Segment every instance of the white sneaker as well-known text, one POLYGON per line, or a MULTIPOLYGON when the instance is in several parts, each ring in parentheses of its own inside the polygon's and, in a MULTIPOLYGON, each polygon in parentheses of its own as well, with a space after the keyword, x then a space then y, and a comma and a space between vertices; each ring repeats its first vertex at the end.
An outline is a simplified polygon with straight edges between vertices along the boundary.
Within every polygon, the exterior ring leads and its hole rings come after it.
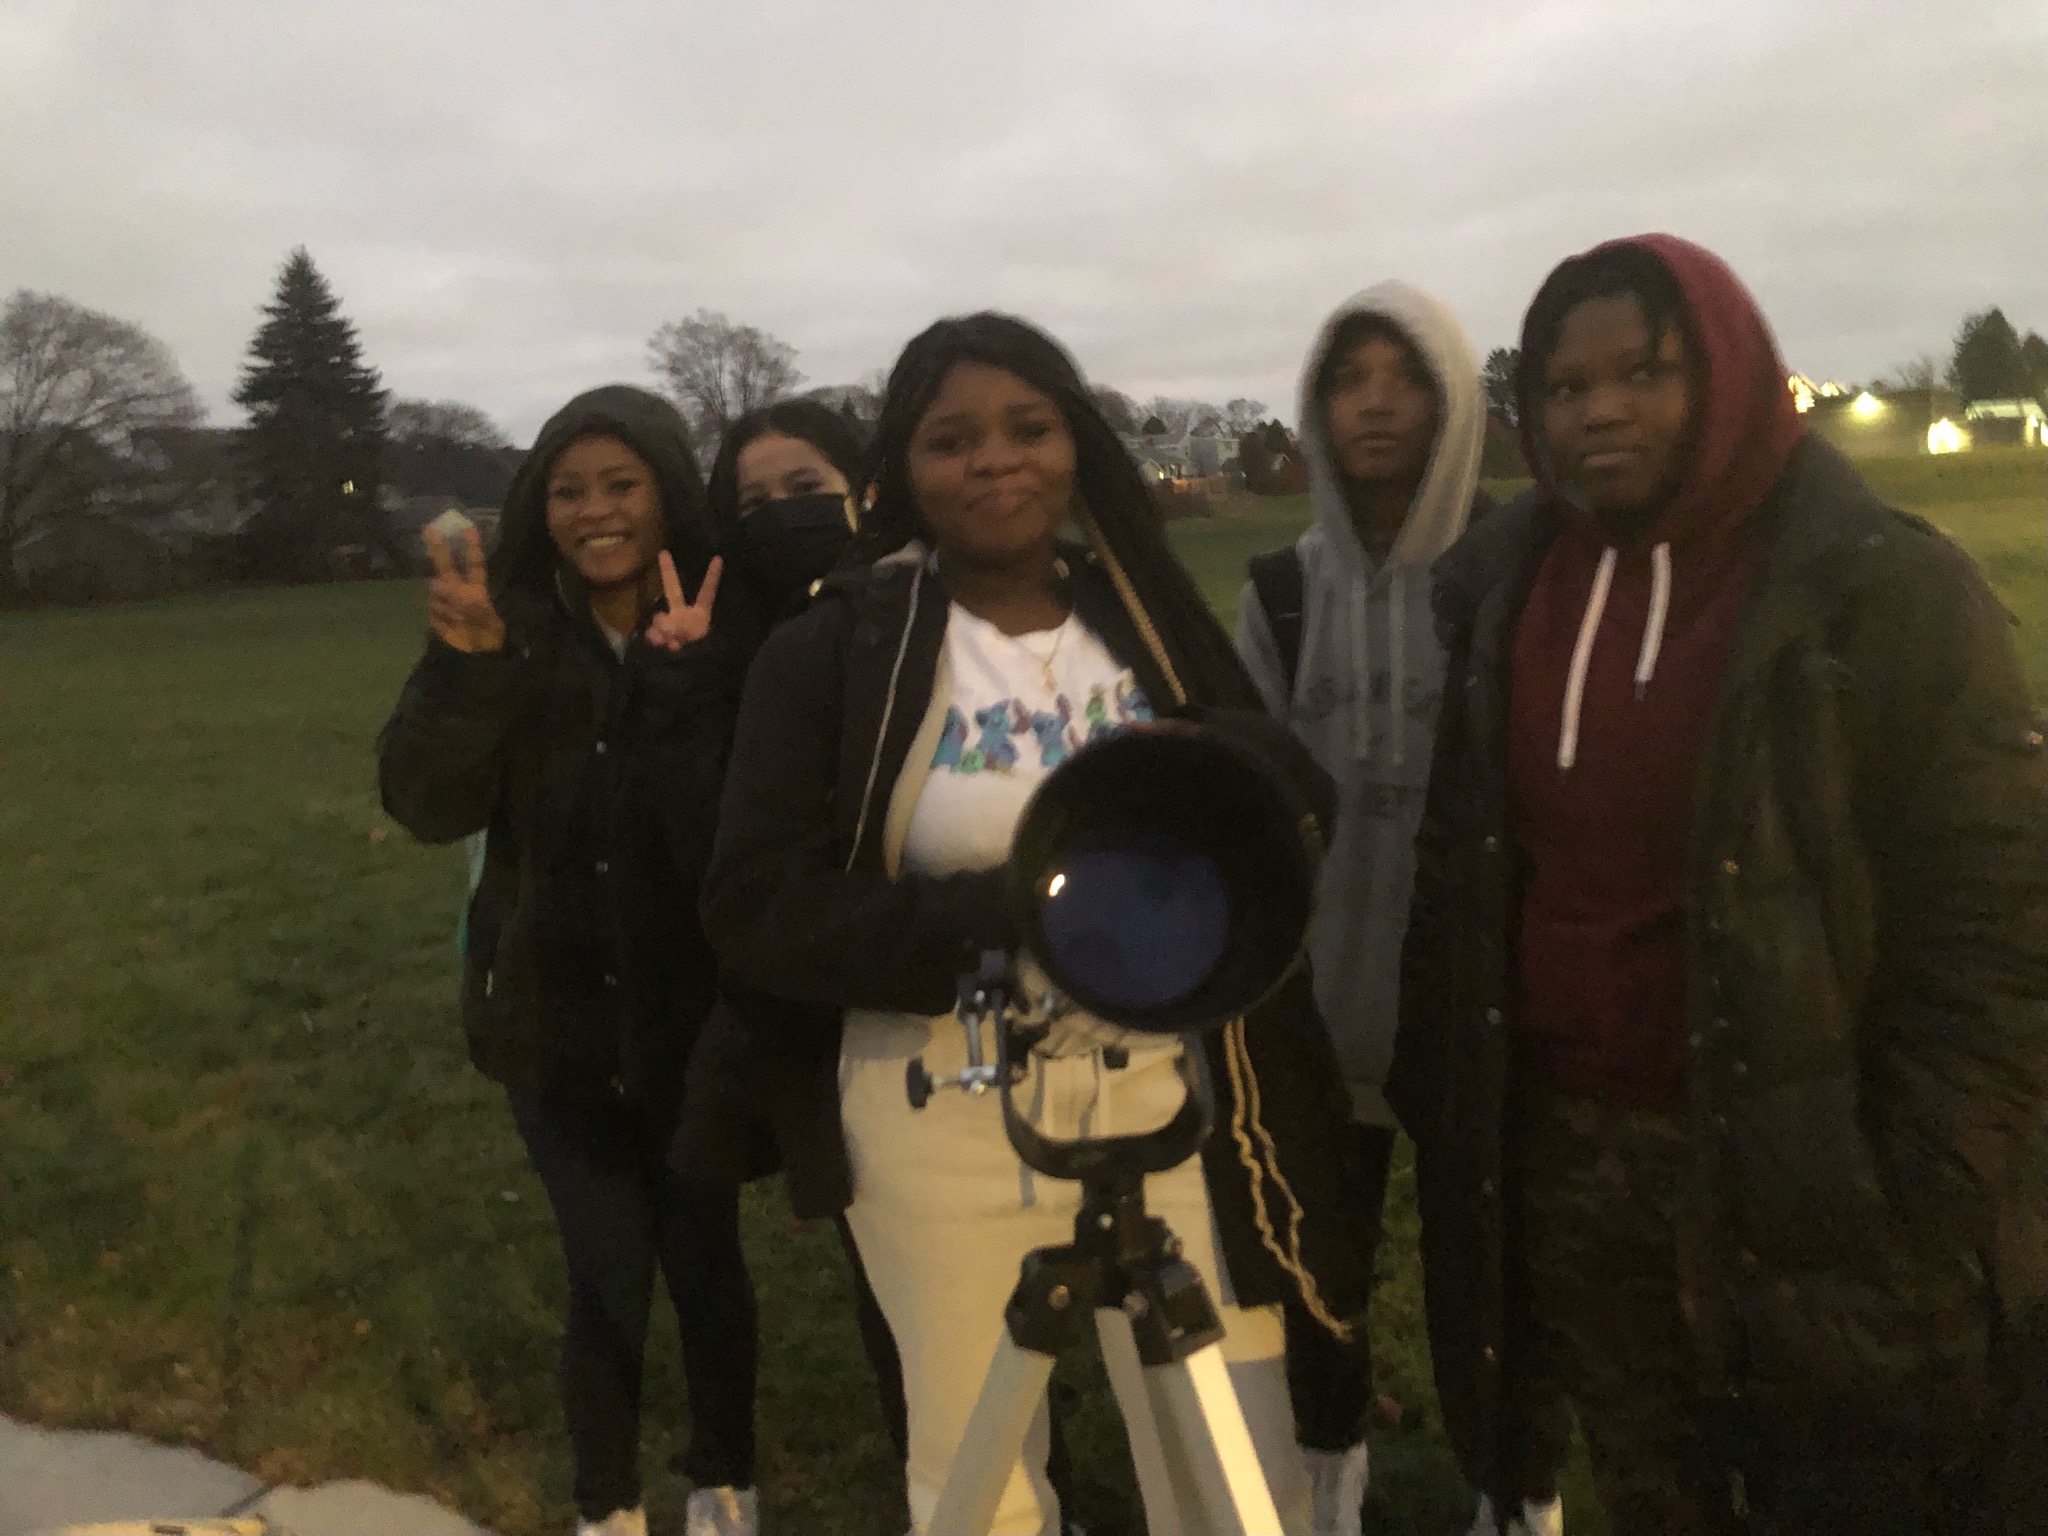
POLYGON ((754 1488, 741 1489, 722 1486, 696 1489, 689 1494, 686 1506, 685 1536, 759 1536, 758 1493, 754 1488))
POLYGON ((1302 1450, 1310 1474, 1313 1529, 1317 1536, 1361 1536, 1362 1508, 1369 1482, 1369 1447, 1363 1441, 1341 1452, 1302 1450))
POLYGON ((649 1536, 644 1507, 635 1507, 630 1509, 618 1509, 597 1522, 578 1520, 577 1536, 649 1536))
MULTIPOLYGON (((1563 1536, 1563 1524, 1561 1498, 1555 1496, 1545 1502, 1523 1501, 1517 1514, 1508 1524, 1505 1536, 1563 1536)), ((1481 1495, 1468 1536, 1502 1536, 1493 1504, 1489 1496, 1481 1495)))

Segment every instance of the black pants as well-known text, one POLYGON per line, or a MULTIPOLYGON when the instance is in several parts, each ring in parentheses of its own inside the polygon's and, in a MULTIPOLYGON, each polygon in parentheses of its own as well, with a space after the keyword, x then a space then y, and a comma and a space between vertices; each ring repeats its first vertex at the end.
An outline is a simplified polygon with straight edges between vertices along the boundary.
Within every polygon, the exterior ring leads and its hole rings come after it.
POLYGON ((667 1129, 645 1126, 629 1107, 595 1107, 542 1095, 514 1094, 514 1119, 554 1210, 568 1273, 569 1295, 561 1368, 564 1411, 575 1460, 574 1500, 582 1517, 592 1520, 640 1504, 639 1437, 643 1354, 657 1264, 676 1308, 692 1435, 679 1467, 698 1486, 753 1486, 757 1330, 754 1297, 739 1239, 737 1187, 682 1182, 666 1167, 667 1129))
MULTIPOLYGON (((1316 1451, 1342 1451, 1366 1440, 1375 1393, 1370 1339, 1362 1326, 1348 1343, 1339 1340, 1313 1318, 1296 1297, 1283 1306, 1288 1378, 1296 1416, 1297 1438, 1302 1446, 1316 1451)), ((1373 1240, 1376 1250, 1381 1231, 1379 1216, 1384 1204, 1395 1140, 1393 1129, 1353 1123, 1347 1126, 1366 1184, 1365 1197, 1375 1213, 1373 1240)))

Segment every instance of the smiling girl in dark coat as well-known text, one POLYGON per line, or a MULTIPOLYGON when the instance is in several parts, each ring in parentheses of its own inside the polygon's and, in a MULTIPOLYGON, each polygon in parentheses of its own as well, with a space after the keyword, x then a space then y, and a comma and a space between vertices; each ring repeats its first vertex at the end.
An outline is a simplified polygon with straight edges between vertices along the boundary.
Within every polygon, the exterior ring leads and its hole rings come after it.
POLYGON ((506 1087, 513 1117, 554 1209, 570 1284, 561 1373, 581 1530, 615 1536, 645 1533, 638 1465, 642 1354, 655 1273, 664 1274, 678 1321, 693 1429, 682 1466, 695 1484, 686 1514, 689 1536, 737 1536, 754 1531, 755 1309, 738 1235, 736 1185, 679 1180, 664 1166, 692 1044, 716 993, 716 965, 695 917, 742 674, 765 621, 742 587, 720 596, 717 539, 680 416, 642 390, 614 385, 576 397, 545 425, 507 495, 499 542, 487 565, 473 529, 461 551, 428 536, 437 571, 429 587, 430 638, 378 743, 381 792, 387 812, 425 842, 448 842, 488 828, 484 867, 469 908, 461 1008, 474 1064, 506 1087))

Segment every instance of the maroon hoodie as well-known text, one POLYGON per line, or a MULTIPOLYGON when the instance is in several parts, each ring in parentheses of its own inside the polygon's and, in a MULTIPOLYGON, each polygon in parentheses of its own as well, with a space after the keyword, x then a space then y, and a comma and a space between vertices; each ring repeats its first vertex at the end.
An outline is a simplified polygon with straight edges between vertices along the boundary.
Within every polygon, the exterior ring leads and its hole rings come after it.
POLYGON ((1620 545, 1561 490, 1536 434, 1542 411, 1541 381, 1526 369, 1520 388, 1524 444, 1540 484, 1563 515, 1562 529, 1541 564, 1514 635, 1509 730, 1509 821, 1528 871, 1521 914, 1516 1022, 1522 1070, 1559 1092, 1636 1106, 1666 1107, 1683 1097, 1686 1067, 1685 861, 1696 765, 1707 734, 1728 649, 1758 553, 1751 517, 1784 468, 1801 429, 1774 341, 1753 300, 1729 268, 1709 252, 1667 234, 1610 243, 1647 249, 1669 270, 1685 298, 1684 337, 1693 363, 1693 436, 1688 469, 1671 502, 1640 535, 1620 545), (1573 687, 1574 655, 1584 649, 1583 682, 1573 687))

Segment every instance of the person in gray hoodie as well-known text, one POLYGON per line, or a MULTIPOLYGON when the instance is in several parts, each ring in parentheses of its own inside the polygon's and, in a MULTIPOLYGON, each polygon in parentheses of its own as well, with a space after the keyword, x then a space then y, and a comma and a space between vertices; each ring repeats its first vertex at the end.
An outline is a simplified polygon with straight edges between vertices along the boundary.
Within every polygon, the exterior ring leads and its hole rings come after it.
MULTIPOLYGON (((1444 303, 1404 282, 1388 280, 1345 300, 1322 325, 1303 367, 1298 418, 1314 520, 1293 546, 1253 558, 1239 605, 1238 650, 1273 714, 1287 722, 1339 787, 1339 809, 1311 940, 1315 993, 1343 1069, 1364 1162, 1377 1181, 1367 1201, 1381 1207, 1396 1125, 1383 1093, 1397 1021, 1400 964, 1444 664, 1431 613, 1431 565, 1489 505, 1478 485, 1486 410, 1472 347, 1456 316, 1444 303)), ((1347 1350, 1313 1327, 1289 1327, 1289 1364, 1299 1410, 1298 1432, 1314 1471, 1318 1530, 1357 1532, 1369 1471, 1365 1429, 1373 1401, 1371 1353, 1362 1336, 1347 1350)))

